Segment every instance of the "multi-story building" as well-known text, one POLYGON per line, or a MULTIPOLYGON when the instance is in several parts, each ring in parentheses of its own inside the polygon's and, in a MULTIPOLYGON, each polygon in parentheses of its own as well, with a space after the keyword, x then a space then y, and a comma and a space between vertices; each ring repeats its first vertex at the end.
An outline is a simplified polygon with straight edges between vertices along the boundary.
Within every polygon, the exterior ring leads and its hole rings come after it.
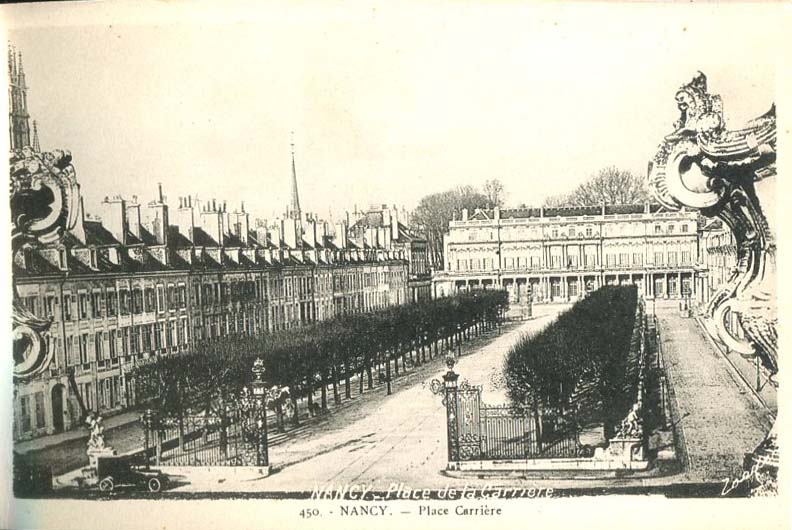
POLYGON ((363 248, 370 246, 399 250, 403 253, 409 264, 409 273, 408 286, 410 300, 415 301, 431 299, 431 273, 428 261, 428 249, 426 239, 412 231, 400 221, 400 212, 395 206, 389 207, 384 204, 380 206, 371 206, 367 212, 360 212, 356 211, 349 215, 350 219, 349 237, 358 247, 363 248))
MULTIPOLYGON (((368 311, 409 301, 408 266, 405 249, 376 243, 359 246, 349 241, 346 221, 333 226, 300 210, 294 162, 292 158, 292 198, 287 214, 271 223, 258 220, 253 228, 243 204, 231 213, 225 202, 201 201, 194 197, 180 197, 173 212, 160 189, 154 200, 144 204, 136 198, 105 197, 98 217, 88 215, 80 201, 77 223, 57 245, 39 249, 25 248, 15 256, 12 270, 16 291, 32 314, 52 320, 44 337, 53 356, 48 370, 35 379, 14 382, 14 440, 62 431, 77 425, 89 410, 107 414, 135 403, 135 390, 126 374, 136 366, 153 358, 189 351, 196 343, 234 334, 257 334, 292 328, 343 313, 368 311)), ((20 55, 9 53, 11 148, 39 150, 35 127, 32 145, 28 125, 26 84, 20 55)))
POLYGON ((161 194, 142 211, 138 200, 127 201, 119 197, 104 199, 101 221, 80 214, 77 225, 57 247, 21 252, 14 263, 13 274, 19 295, 34 314, 53 319, 47 338, 54 355, 49 371, 39 379, 15 385, 15 439, 72 428, 88 409, 105 413, 134 404, 134 392, 125 376, 138 363, 153 357, 188 351, 194 343, 234 334, 255 334, 290 328, 348 312, 365 311, 407 302, 408 265, 401 251, 376 247, 356 248, 345 239, 345 224, 340 225, 335 236, 328 236, 325 222, 287 217, 279 221, 280 230, 248 229, 248 214, 243 209, 230 213, 225 206, 181 197, 173 225, 167 203, 161 194))
POLYGON ((445 270, 434 273, 432 281, 435 296, 444 296, 459 290, 502 287, 509 291, 513 303, 526 302, 529 294, 534 302, 569 301, 604 284, 635 284, 646 297, 677 297, 694 294, 697 256, 697 215, 687 211, 669 212, 655 204, 572 208, 538 208, 477 210, 471 214, 463 209, 460 219, 451 220, 444 242, 445 270))

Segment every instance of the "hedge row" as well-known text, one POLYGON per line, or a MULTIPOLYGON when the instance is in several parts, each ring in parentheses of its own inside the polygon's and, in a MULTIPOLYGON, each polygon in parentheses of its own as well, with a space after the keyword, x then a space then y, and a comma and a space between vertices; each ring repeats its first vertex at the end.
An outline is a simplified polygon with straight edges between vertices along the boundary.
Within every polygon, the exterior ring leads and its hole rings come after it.
POLYGON ((396 306, 373 312, 342 315, 327 320, 293 329, 255 336, 234 335, 199 344, 193 352, 161 358, 135 368, 130 374, 135 385, 136 400, 155 407, 164 415, 176 415, 195 410, 213 410, 219 415, 223 414, 224 404, 232 400, 251 379, 252 361, 259 356, 263 359, 269 386, 288 387, 297 422, 296 399, 307 396, 310 402, 315 389, 321 388, 323 409, 327 406, 327 386, 332 386, 334 400, 339 401, 339 385, 344 381, 346 398, 350 397, 350 378, 358 373, 361 392, 365 379, 370 389, 374 381, 373 371, 380 367, 390 379, 392 369, 398 374, 399 364, 422 364, 445 348, 452 348, 473 330, 495 326, 509 302, 505 291, 479 291, 429 301, 396 306))
POLYGON ((637 289, 633 286, 604 286, 577 303, 537 334, 523 336, 510 350, 505 361, 504 371, 509 397, 515 405, 528 408, 537 420, 540 415, 575 416, 578 424, 590 421, 604 422, 606 436, 610 435, 613 428, 627 412, 634 397, 633 389, 636 383, 635 362, 629 355, 637 302, 637 289))

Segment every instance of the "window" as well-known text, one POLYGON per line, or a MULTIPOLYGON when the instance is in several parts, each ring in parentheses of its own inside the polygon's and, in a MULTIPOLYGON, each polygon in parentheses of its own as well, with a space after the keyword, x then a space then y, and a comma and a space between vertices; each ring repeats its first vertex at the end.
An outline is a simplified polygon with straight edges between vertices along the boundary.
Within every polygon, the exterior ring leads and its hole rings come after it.
POLYGON ((570 227, 569 230, 569 236, 570 238, 574 238, 576 236, 576 232, 575 227, 570 227))
POLYGON ((167 289, 168 302, 168 306, 171 310, 175 310, 177 306, 176 291, 174 285, 170 284, 167 289))
POLYGON ((614 254, 606 254, 606 263, 608 267, 615 267, 616 263, 616 255, 614 254))
POLYGON ((187 323, 186 319, 182 319, 181 324, 177 328, 177 344, 180 345, 186 344, 185 335, 187 331, 187 323))
POLYGON ((142 332, 143 344, 143 351, 148 352, 152 350, 152 331, 151 329, 153 325, 149 324, 141 325, 142 332))
POLYGON ((119 292, 120 310, 120 315, 128 315, 130 311, 130 297, 129 290, 125 289, 121 289, 119 292))
POLYGON ((163 336, 163 322, 158 323, 154 324, 154 345, 155 349, 159 350, 162 346, 163 336))
POLYGON ((100 292, 94 292, 92 295, 92 309, 94 318, 102 318, 102 313, 104 298, 103 294, 100 292))
POLYGON ((29 405, 29 396, 21 396, 20 401, 20 411, 22 431, 26 432, 30 431, 32 427, 31 423, 31 419, 29 405))
POLYGON ((47 295, 44 299, 44 304, 45 316, 50 317, 55 317, 55 302, 56 298, 52 295, 47 295))
POLYGON ((664 263, 664 256, 662 252, 655 252, 654 255, 654 261, 656 266, 662 266, 664 263))
POLYGON ((65 342, 66 358, 67 366, 72 366, 78 363, 74 357, 73 336, 67 336, 65 342))
POLYGON ((674 226, 673 224, 669 224, 667 227, 667 233, 670 234, 674 233, 674 226))
POLYGON ((654 230, 655 234, 661 234, 662 232, 662 227, 659 225, 655 225, 654 230))
POLYGON ((681 232, 683 233, 687 233, 688 231, 688 224, 682 224, 681 227, 681 232))
POLYGON ((643 255, 640 253, 633 253, 632 258, 632 264, 635 266, 641 266, 643 263, 643 259, 642 261, 643 255))
POLYGON ((174 335, 175 321, 169 321, 167 327, 166 342, 168 347, 171 347, 175 345, 174 339, 174 335))
POLYGON ((35 405, 36 427, 40 429, 45 427, 45 417, 44 396, 44 392, 36 392, 34 396, 35 401, 35 405))
POLYGON ((64 320, 71 320, 71 309, 72 311, 71 302, 71 295, 65 294, 63 297, 63 316, 64 320))
POLYGON ((79 319, 87 319, 88 315, 88 294, 81 293, 78 295, 79 305, 79 319))
POLYGON ((144 309, 144 305, 143 292, 140 288, 134 288, 132 292, 132 308, 134 314, 142 314, 144 309))
POLYGON ((154 288, 148 287, 145 290, 145 312, 156 312, 156 293, 154 288))
POLYGON ((691 255, 690 251, 682 251, 681 255, 682 259, 682 263, 683 265, 687 265, 691 264, 691 255))
POLYGON ((556 238, 558 237, 558 230, 557 228, 553 228, 551 232, 551 237, 556 238))
POLYGON ((79 346, 80 364, 86 364, 89 362, 88 357, 88 335, 89 334, 85 333, 80 335, 79 340, 79 346))
POLYGON ((59 268, 63 270, 67 269, 67 258, 65 249, 60 249, 58 254, 59 268))
POLYGON ((116 290, 109 290, 106 294, 106 300, 107 316, 112 317, 117 315, 118 309, 118 298, 116 290))
POLYGON ((672 251, 668 253, 668 265, 673 266, 677 265, 677 253, 676 251, 672 251))
POLYGON ((592 227, 586 227, 585 233, 587 237, 591 237, 593 235, 593 231, 592 227))
POLYGON ((103 347, 103 332, 100 331, 95 333, 95 356, 97 361, 102 361, 104 356, 103 347))
POLYGON ((187 302, 187 289, 185 285, 180 285, 178 288, 178 299, 179 307, 183 309, 186 308, 187 302))
POLYGON ((108 331, 108 346, 109 354, 111 359, 115 359, 117 355, 116 347, 117 345, 117 332, 114 328, 108 331))
POLYGON ((159 312, 164 312, 166 308, 165 305, 165 293, 163 285, 157 285, 157 308, 159 312))
MULTIPOLYGON (((132 326, 129 332, 130 339, 129 344, 130 353, 135 354, 139 353, 140 349, 140 343, 139 345, 140 335, 140 326, 134 325, 136 326, 132 326)), ((127 331, 125 329, 124 334, 126 335, 127 331)))

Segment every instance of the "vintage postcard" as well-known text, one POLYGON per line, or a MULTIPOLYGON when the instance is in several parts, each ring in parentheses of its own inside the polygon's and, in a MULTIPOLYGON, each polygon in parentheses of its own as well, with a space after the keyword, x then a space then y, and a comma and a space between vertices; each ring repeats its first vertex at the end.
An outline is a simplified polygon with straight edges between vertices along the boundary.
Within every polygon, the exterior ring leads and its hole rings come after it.
POLYGON ((776 263, 784 256, 782 149, 789 137, 782 97, 789 92, 789 6, 778 4, 467 2, 173 2, 24 3, 0 8, 7 63, 9 196, 3 273, 8 289, 2 318, 11 323, 4 384, 7 499, 3 528, 266 528, 547 527, 786 528, 780 344, 784 286, 776 263))

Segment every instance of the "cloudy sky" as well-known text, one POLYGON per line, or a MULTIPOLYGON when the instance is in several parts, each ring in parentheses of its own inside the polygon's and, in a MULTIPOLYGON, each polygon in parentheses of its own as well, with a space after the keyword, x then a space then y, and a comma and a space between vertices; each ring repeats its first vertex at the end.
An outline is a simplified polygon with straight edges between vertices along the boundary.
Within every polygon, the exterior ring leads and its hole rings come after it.
POLYGON ((160 181, 172 205, 184 194, 228 200, 233 207, 242 200, 256 216, 266 218, 282 211, 289 198, 290 131, 294 131, 302 208, 323 214, 385 202, 412 208, 423 195, 463 184, 480 185, 491 177, 503 181, 509 203, 539 204, 547 195, 568 191, 599 168, 612 164, 643 175, 658 143, 678 116, 673 99, 676 89, 701 69, 708 75, 711 92, 721 93, 729 122, 735 124, 766 111, 775 98, 776 68, 783 18, 774 6, 546 4, 465 2, 412 4, 304 3, 237 4, 160 2, 126 9, 94 3, 14 6, 1 12, 10 42, 23 52, 30 114, 38 123, 42 149, 70 148, 89 212, 107 195, 153 197, 160 181))

